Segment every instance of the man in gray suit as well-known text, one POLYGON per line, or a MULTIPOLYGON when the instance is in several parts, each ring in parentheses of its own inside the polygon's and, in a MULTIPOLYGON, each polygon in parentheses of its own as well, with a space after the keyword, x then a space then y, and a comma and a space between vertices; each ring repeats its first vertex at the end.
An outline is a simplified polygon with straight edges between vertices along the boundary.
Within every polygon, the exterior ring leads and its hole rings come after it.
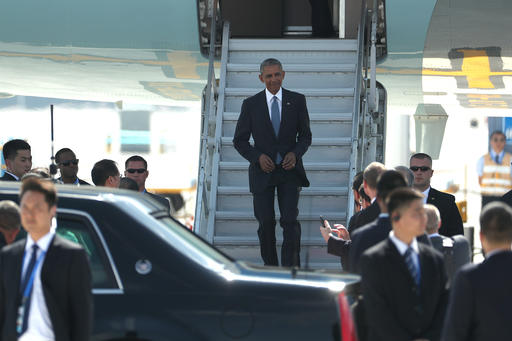
POLYGON ((470 262, 470 246, 468 241, 463 235, 457 235, 450 237, 443 236, 438 233, 441 223, 439 210, 433 205, 429 204, 425 204, 425 211, 427 215, 427 224, 426 231, 431 241, 433 247, 443 254, 445 262, 445 266, 448 278, 448 283, 450 283, 458 269, 464 265, 470 262))

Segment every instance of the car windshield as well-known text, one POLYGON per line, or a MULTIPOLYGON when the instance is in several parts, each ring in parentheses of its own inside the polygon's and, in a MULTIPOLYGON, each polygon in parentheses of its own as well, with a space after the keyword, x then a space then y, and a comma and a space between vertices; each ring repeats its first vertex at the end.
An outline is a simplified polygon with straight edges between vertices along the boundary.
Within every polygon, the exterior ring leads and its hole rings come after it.
MULTIPOLYGON (((208 260, 221 264, 231 264, 234 260, 215 248, 210 244, 192 232, 169 217, 164 217, 157 220, 167 227, 173 234, 177 234, 179 238, 184 241, 183 248, 192 249, 200 254, 208 260)), ((196 262, 201 260, 195 258, 196 262)), ((203 266, 208 264, 202 263, 203 266)))

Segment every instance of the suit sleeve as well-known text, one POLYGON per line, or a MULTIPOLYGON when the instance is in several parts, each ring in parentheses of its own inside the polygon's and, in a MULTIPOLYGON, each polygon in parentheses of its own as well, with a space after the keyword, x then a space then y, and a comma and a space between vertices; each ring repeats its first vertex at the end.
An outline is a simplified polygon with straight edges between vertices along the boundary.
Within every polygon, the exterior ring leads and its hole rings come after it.
POLYGON ((301 102, 299 107, 299 111, 298 115, 299 119, 297 142, 293 151, 297 158, 301 158, 305 153, 311 144, 312 140, 312 134, 310 128, 310 123, 309 116, 307 108, 305 96, 301 94, 301 102))
MULTIPOLYGON (((455 199, 452 195, 447 203, 448 205, 448 216, 444 219, 446 219, 446 223, 445 236, 451 237, 451 236, 464 233, 463 227, 463 223, 458 209, 455 202, 455 199)), ((441 223, 444 225, 444 221, 441 223)))
POLYGON ((448 341, 467 340, 471 329, 471 320, 473 309, 473 292, 465 271, 461 270, 457 274, 451 290, 450 298, 447 310, 441 337, 441 341, 448 341))
POLYGON ((249 141, 252 131, 250 114, 247 101, 245 99, 242 105, 241 112, 237 124, 234 135, 233 142, 235 149, 246 159, 251 163, 256 163, 262 153, 249 143, 249 141))
POLYGON ((69 277, 70 287, 70 312, 72 315, 70 319, 72 325, 70 326, 71 336, 71 341, 89 341, 92 329, 93 311, 92 284, 90 265, 85 251, 81 249, 79 250, 73 250, 73 260, 70 269, 69 277))
POLYGON ((361 281, 362 285, 363 299, 367 325, 369 326, 371 332, 375 334, 377 340, 410 341, 414 337, 408 334, 399 324, 392 313, 393 309, 389 305, 386 299, 385 290, 383 283, 389 275, 381 274, 379 264, 374 261, 370 256, 364 253, 361 259, 361 263, 362 277, 361 281))
POLYGON ((3 253, 0 252, 0 336, 3 335, 4 329, 5 317, 6 309, 5 304, 6 306, 6 300, 5 293, 4 280, 3 275, 4 277, 4 266, 3 253))

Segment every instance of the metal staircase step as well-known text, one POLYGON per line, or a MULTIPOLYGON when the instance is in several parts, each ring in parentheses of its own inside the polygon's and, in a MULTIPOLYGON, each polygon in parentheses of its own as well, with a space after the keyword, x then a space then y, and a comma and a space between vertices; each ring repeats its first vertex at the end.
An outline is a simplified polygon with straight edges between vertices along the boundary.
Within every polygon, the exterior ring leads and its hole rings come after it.
MULTIPOLYGON (((354 88, 332 88, 320 89, 308 88, 306 89, 296 89, 292 90, 302 94, 306 96, 323 97, 349 97, 354 96, 354 88)), ((254 88, 225 88, 225 96, 243 96, 244 98, 249 97, 263 90, 262 89, 254 88)))
MULTIPOLYGON (((301 63, 291 63, 287 64, 284 64, 283 67, 286 73, 295 72, 312 73, 316 73, 320 72, 325 73, 330 73, 339 72, 348 73, 355 72, 356 65, 353 63, 327 63, 323 64, 301 63)), ((247 64, 239 63, 227 63, 227 72, 238 72, 242 73, 246 72, 251 73, 255 73, 259 74, 260 70, 260 63, 251 63, 247 64)))
POLYGON ((248 51, 295 51, 299 52, 310 51, 357 51, 357 40, 319 39, 240 39, 229 39, 229 48, 230 52, 243 50, 248 51))
MULTIPOLYGON (((310 112, 309 115, 311 123, 318 122, 330 122, 328 123, 337 122, 351 122, 354 115, 350 112, 344 113, 326 113, 310 112)), ((224 122, 229 121, 237 121, 239 116, 239 112, 223 112, 223 118, 224 122)))
MULTIPOLYGON (((304 167, 306 171, 323 170, 348 170, 349 166, 349 162, 318 162, 312 163, 308 162, 304 162, 304 167)), ((241 170, 247 170, 248 162, 244 160, 240 162, 224 162, 222 160, 219 164, 220 169, 241 170)))
MULTIPOLYGON (((226 245, 238 246, 259 245, 258 237, 255 235, 251 237, 245 236, 230 237, 224 236, 214 236, 214 244, 219 245, 228 246, 226 245)), ((301 246, 326 246, 325 240, 321 236, 319 232, 317 236, 304 240, 303 238, 301 241, 301 246)), ((276 245, 281 246, 283 241, 283 237, 278 234, 276 237, 276 245)))

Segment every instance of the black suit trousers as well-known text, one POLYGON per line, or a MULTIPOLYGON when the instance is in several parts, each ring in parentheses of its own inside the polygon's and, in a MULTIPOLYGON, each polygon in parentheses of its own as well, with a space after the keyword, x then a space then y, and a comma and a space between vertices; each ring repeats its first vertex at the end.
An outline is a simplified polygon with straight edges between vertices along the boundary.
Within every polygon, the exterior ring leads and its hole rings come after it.
POLYGON ((283 229, 283 243, 281 251, 281 262, 282 266, 300 266, 300 246, 301 230, 299 222, 297 221, 298 213, 298 204, 300 189, 295 178, 290 172, 285 170, 278 166, 272 173, 271 180, 263 192, 253 193, 253 201, 254 213, 259 224, 258 233, 261 255, 265 265, 269 265, 278 266, 278 260, 276 246, 275 228, 276 224, 274 205, 275 192, 277 188, 278 204, 281 216, 280 220, 280 224, 283 229))

